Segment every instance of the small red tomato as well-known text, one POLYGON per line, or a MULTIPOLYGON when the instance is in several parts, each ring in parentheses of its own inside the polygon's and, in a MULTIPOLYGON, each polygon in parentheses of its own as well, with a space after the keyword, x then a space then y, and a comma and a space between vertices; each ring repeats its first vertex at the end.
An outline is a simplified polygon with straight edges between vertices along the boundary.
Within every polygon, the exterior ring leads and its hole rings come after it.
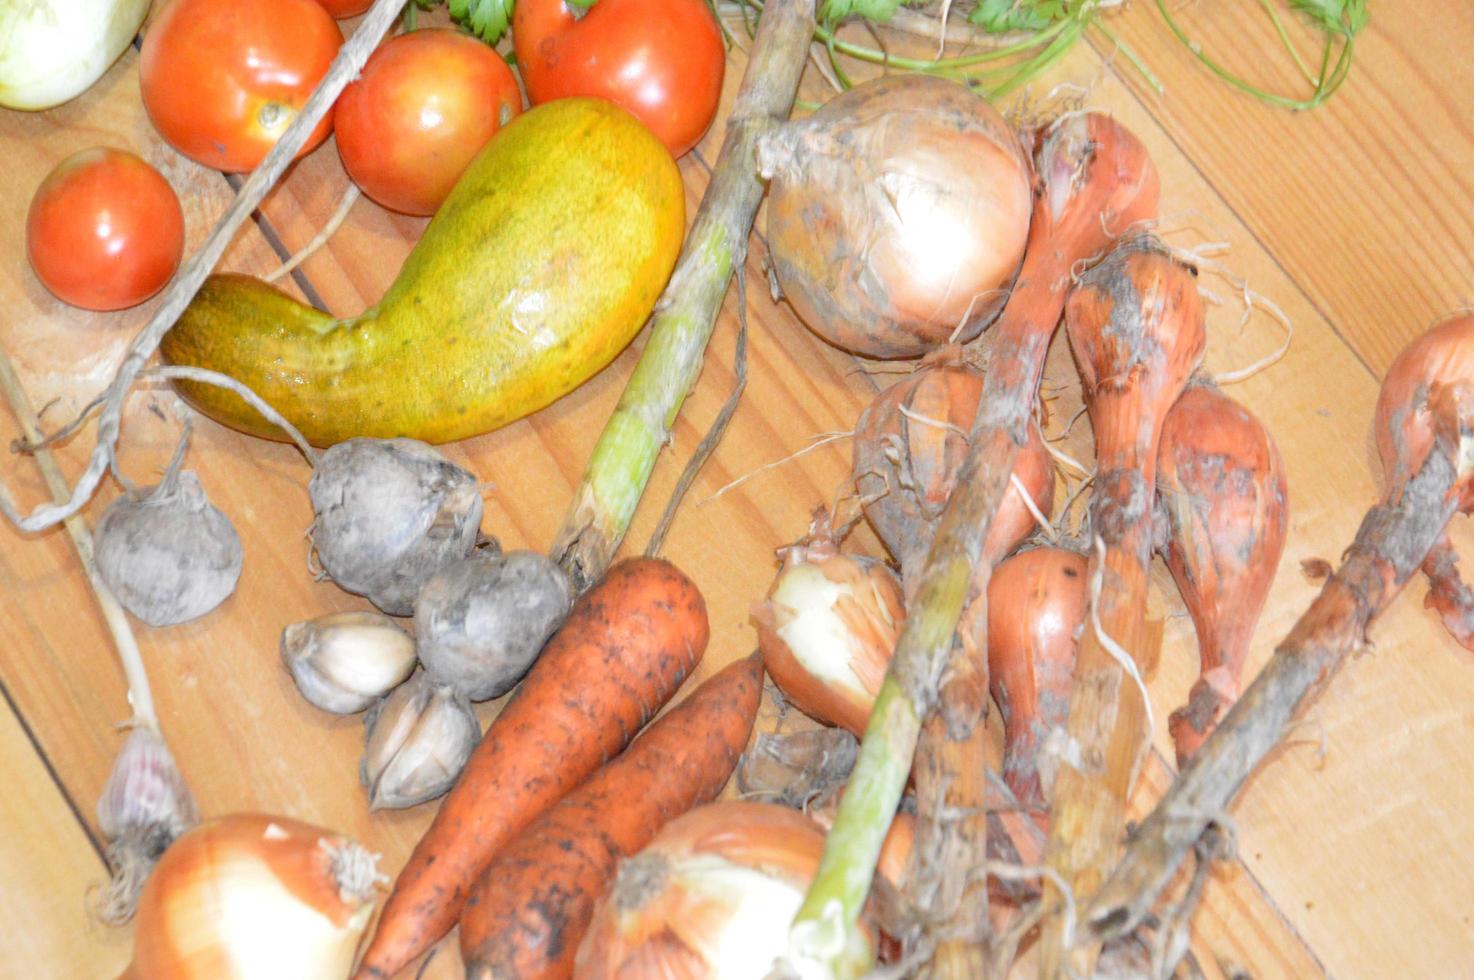
POLYGON ((335 137, 346 171, 365 193, 386 208, 415 215, 433 215, 475 155, 497 130, 520 111, 521 97, 515 78, 500 54, 470 35, 448 29, 420 29, 394 37, 371 54, 358 80, 346 87, 336 108, 335 137))
POLYGON ((372 4, 372 0, 316 0, 334 19, 342 19, 356 16, 365 12, 372 4))
MULTIPOLYGON (((139 71, 144 106, 156 129, 176 150, 206 166, 226 172, 245 172, 256 167, 285 130, 324 75, 342 43, 342 35, 333 18, 314 0, 250 0, 244 3, 215 0, 171 0, 147 29, 140 54, 139 71)), ((320 144, 332 127, 331 110, 314 130, 300 153, 305 153, 320 144)))
POLYGON ((570 96, 603 97, 631 111, 665 143, 675 157, 684 154, 700 140, 716 115, 722 87, 726 56, 718 25, 705 0, 601 0, 579 19, 562 0, 517 0, 511 28, 519 67, 532 104, 570 96))
POLYGON ((30 205, 25 229, 28 258, 40 281, 62 301, 91 310, 108 311, 134 306, 153 295, 171 278, 181 261, 185 229, 180 203, 172 187, 151 165, 128 151, 100 147, 79 151, 62 162, 41 182, 30 205))

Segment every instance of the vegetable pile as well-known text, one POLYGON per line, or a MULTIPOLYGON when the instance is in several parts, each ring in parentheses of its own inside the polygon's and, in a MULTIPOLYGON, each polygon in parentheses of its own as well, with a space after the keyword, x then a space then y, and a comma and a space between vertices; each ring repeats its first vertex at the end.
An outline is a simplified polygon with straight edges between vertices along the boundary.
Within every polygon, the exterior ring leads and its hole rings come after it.
MULTIPOLYGON (((725 25, 704 0, 602 0, 578 13, 559 0, 451 0, 447 21, 382 40, 404 2, 172 0, 155 14, 139 53, 140 101, 162 141, 207 168, 251 175, 205 245, 182 267, 181 203, 161 174, 135 155, 100 148, 64 161, 40 187, 27 222, 28 255, 40 282, 62 301, 104 312, 139 304, 170 284, 98 402, 97 445, 75 487, 61 479, 23 394, 11 394, 54 499, 26 515, 0 493, 0 510, 28 532, 65 522, 117 640, 136 714, 98 811, 115 874, 103 911, 136 922, 131 977, 406 977, 454 930, 467 977, 860 976, 877 969, 942 977, 1002 976, 1028 955, 1052 979, 1136 964, 1182 858, 1223 844, 1218 815, 1311 696, 1417 570, 1453 638, 1474 650, 1474 592, 1460 579, 1446 524, 1474 507, 1474 316, 1446 320, 1404 351, 1385 381, 1374 430, 1388 485, 1344 559, 1260 676, 1249 677, 1250 648, 1284 554, 1290 519, 1286 469, 1270 430, 1203 368, 1209 336, 1196 260, 1157 235, 1160 176, 1141 140, 1106 113, 1074 110, 1021 127, 983 97, 1021 84, 1092 26, 1102 4, 972 3, 957 11, 982 33, 1028 32, 999 62, 887 59, 894 71, 855 85, 840 65, 871 54, 841 33, 846 16, 905 17, 902 4, 739 0, 756 32, 705 192, 688 228, 681 158, 708 134, 723 94, 725 25), (344 835, 284 816, 234 812, 205 821, 167 749, 124 611, 155 630, 209 619, 252 566, 237 532, 184 461, 189 428, 158 486, 134 488, 117 466, 124 401, 139 378, 171 381, 192 408, 246 434, 294 443, 308 465, 310 568, 358 606, 280 625, 280 670, 320 713, 362 717, 361 804, 374 817, 439 801, 407 860, 393 868, 344 835), (855 420, 846 484, 776 551, 773 579, 741 625, 709 622, 701 570, 659 557, 670 516, 734 410, 745 378, 746 250, 762 239, 776 304, 837 351, 897 363, 855 420), (213 270, 228 241, 288 166, 334 133, 345 175, 380 208, 429 218, 391 286, 367 311, 337 318, 257 278, 213 270), (650 329, 553 536, 504 548, 487 530, 491 487, 447 447, 540 411, 604 370, 650 321, 650 329), (643 555, 619 553, 663 447, 668 444, 735 276, 742 320, 734 394, 681 479, 643 555), (1197 649, 1164 651, 1199 673, 1166 722, 1182 775, 1127 841, 1125 812, 1156 726, 1146 682, 1159 656, 1149 603, 1157 555, 1194 627, 1197 649), (813 36, 823 43, 841 95, 790 120, 813 36), (110 472, 123 487, 90 535, 77 514, 110 472), (751 653, 702 666, 717 631, 738 631, 751 653), (1058 409, 1078 401, 1091 435, 1071 438, 1058 409), (492 45, 510 27, 516 72, 492 45), (364 15, 347 42, 335 19, 364 15)), ((1318 105, 1342 83, 1365 11, 1348 3, 1343 16, 1309 14, 1340 45, 1303 101, 1318 105)))

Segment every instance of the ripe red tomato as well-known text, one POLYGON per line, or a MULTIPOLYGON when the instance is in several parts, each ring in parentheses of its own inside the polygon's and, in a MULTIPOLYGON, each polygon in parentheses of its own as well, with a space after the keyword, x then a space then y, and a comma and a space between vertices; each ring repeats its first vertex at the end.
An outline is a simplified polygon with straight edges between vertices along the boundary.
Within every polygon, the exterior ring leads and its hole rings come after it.
MULTIPOLYGON (((249 171, 259 164, 321 80, 344 39, 334 19, 314 0, 249 0, 243 3, 214 0, 172 0, 157 16, 145 35, 139 63, 143 101, 149 117, 164 139, 182 153, 208 167, 229 172, 249 171)), ((332 127, 331 111, 304 144, 303 154, 321 143, 332 127)))
POLYGON ((27 258, 45 287, 66 303, 92 310, 109 311, 134 306, 156 293, 175 273, 183 253, 184 227, 181 205, 172 187, 152 166, 134 154, 118 149, 99 147, 79 151, 61 162, 40 184, 31 203, 26 222, 27 258))
POLYGON ((695 145, 711 124, 718 107, 725 65, 725 52, 718 26, 705 0, 599 0, 585 16, 576 19, 563 0, 518 0, 513 14, 512 29, 518 65, 533 105, 567 96, 596 96, 614 101, 640 118, 678 157, 695 145))
POLYGON ((394 37, 371 54, 358 80, 346 87, 336 107, 335 136, 346 171, 365 193, 387 208, 415 215, 433 215, 472 159, 497 130, 521 110, 521 96, 515 77, 501 56, 476 38, 452 29, 420 29, 394 37))
POLYGON ((372 4, 372 0, 316 0, 331 16, 337 19, 349 18, 364 13, 372 4))

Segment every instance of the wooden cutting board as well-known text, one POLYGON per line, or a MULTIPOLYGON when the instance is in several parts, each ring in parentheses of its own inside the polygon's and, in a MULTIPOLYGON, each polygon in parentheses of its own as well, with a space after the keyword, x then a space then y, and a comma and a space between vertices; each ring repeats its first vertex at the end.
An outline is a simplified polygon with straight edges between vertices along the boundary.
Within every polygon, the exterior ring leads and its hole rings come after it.
MULTIPOLYGON (((1288 465, 1292 505, 1289 543, 1253 648, 1257 667, 1314 594, 1300 562, 1340 556, 1379 486, 1368 430, 1379 379, 1400 347, 1439 317, 1474 300, 1474 76, 1468 57, 1474 7, 1453 3, 1431 18, 1412 0, 1378 2, 1346 87, 1324 107, 1300 115, 1259 105, 1214 80, 1166 30, 1154 3, 1137 3, 1106 21, 1114 37, 1096 32, 1010 106, 1033 113, 1069 101, 1113 112, 1146 142, 1163 176, 1162 233, 1182 248, 1226 244, 1215 256, 1236 278, 1202 277, 1213 297, 1207 367, 1221 373, 1254 361, 1279 345, 1283 329, 1262 312, 1240 323, 1241 282, 1279 306, 1295 326, 1286 357, 1231 390, 1270 425, 1288 465), (1158 93, 1117 49, 1117 39, 1153 69, 1158 93)), ((1193 951, 1209 976, 1456 977, 1474 972, 1474 692, 1474 662, 1421 607, 1421 581, 1376 625, 1368 653, 1354 660, 1230 812, 1239 858, 1215 873, 1195 926, 1193 951)), ((199 418, 187 463, 242 534, 246 567, 239 592, 204 620, 163 631, 137 626, 166 734, 206 814, 259 809, 317 822, 359 838, 395 873, 435 807, 369 815, 357 777, 361 720, 324 715, 303 702, 277 660, 279 630, 294 620, 366 604, 312 578, 307 566, 307 466, 293 450, 241 436, 199 418)), ((90 922, 84 893, 105 874, 93 809, 128 717, 123 678, 75 558, 60 532, 24 536, 0 527, 0 694, 0 757, 15 786, 0 805, 0 903, 11 924, 0 976, 114 977, 128 959, 128 933, 90 922)), ((849 470, 844 437, 798 454, 826 436, 847 432, 875 392, 897 378, 897 367, 864 363, 823 345, 763 288, 763 246, 756 241, 748 265, 751 375, 732 427, 687 497, 664 549, 706 592, 713 634, 701 677, 755 646, 746 610, 771 582, 774 549, 803 533, 812 507, 833 500, 849 470)), ((190 245, 199 244, 233 192, 226 179, 186 162, 157 139, 140 105, 132 50, 86 95, 46 114, 0 113, 8 176, 0 187, 0 337, 50 426, 64 422, 92 396, 153 305, 107 316, 72 310, 48 296, 24 262, 23 220, 36 182, 69 151, 102 143, 130 148, 156 163, 182 194, 190 245)), ((507 547, 547 548, 600 429, 638 356, 642 339, 593 382, 533 418, 447 450, 489 484, 484 527, 507 547)), ((378 298, 424 225, 361 200, 337 234, 289 280, 289 289, 337 314, 354 314, 378 298)), ((348 185, 331 141, 298 164, 234 242, 221 267, 264 274, 320 229, 348 185)), ((625 547, 642 548, 680 469, 734 383, 735 293, 729 296, 697 390, 685 408, 625 547)), ((1154 609, 1166 619, 1161 663, 1149 679, 1159 729, 1137 810, 1162 791, 1171 775, 1164 721, 1196 675, 1194 637, 1167 576, 1158 568, 1154 609)), ((1256 3, 1238 0, 1179 12, 1195 39, 1234 66, 1293 83, 1277 64, 1272 27, 1256 3)), ((135 392, 124 428, 123 470, 140 483, 157 479, 189 413, 166 389, 135 392)), ((1079 401, 1068 352, 1057 343, 1047 375, 1059 428, 1079 401)), ((7 454, 0 475, 27 506, 43 499, 33 462, 7 454)), ((728 67, 723 117, 745 66, 741 25, 728 67)), ((691 155, 681 162, 693 213, 707 174, 691 155)), ((60 451, 74 476, 93 438, 86 429, 60 451)), ((443 945, 426 976, 458 976, 454 943, 443 945)), ((803 97, 817 103, 832 91, 811 67, 803 97)), ((714 161, 724 128, 720 119, 698 152, 714 161)), ((928 42, 887 33, 898 49, 926 50, 928 42)), ((19 431, 8 409, 0 409, 0 434, 19 431)), ((853 547, 875 553, 875 538, 860 530, 853 547)), ((87 511, 93 518, 117 489, 108 486, 87 511)), ((1083 423, 1067 444, 1088 453, 1083 423)), ((1461 525, 1455 543, 1474 545, 1461 525)))

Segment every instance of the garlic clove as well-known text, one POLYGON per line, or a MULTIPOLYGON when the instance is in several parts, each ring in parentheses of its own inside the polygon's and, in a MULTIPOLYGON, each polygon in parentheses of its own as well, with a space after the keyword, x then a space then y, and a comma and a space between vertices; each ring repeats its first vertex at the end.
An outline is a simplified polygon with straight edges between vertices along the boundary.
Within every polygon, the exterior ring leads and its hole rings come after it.
POLYGON ((350 714, 365 710, 408 678, 415 666, 415 643, 411 635, 390 618, 377 612, 358 611, 329 614, 285 627, 279 644, 283 661, 305 699, 323 710, 339 714, 350 714))
POLYGON ((373 707, 365 717, 366 739, 359 777, 369 793, 370 809, 405 808, 436 798, 449 790, 481 737, 479 723, 467 700, 448 686, 437 685, 422 672, 373 707))
POLYGON ((177 838, 199 822, 197 805, 165 742, 151 726, 141 724, 130 732, 115 760, 97 807, 98 826, 108 840, 106 855, 113 876, 99 897, 97 913, 106 922, 119 925, 132 917, 141 890, 156 861, 177 838))

